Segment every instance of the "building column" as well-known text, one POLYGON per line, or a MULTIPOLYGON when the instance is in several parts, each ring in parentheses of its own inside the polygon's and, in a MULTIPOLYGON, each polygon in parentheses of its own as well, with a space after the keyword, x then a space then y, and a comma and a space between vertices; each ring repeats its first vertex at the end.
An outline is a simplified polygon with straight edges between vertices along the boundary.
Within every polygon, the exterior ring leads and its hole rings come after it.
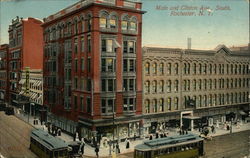
POLYGON ((190 121, 190 126, 192 132, 194 128, 194 120, 192 118, 190 121))

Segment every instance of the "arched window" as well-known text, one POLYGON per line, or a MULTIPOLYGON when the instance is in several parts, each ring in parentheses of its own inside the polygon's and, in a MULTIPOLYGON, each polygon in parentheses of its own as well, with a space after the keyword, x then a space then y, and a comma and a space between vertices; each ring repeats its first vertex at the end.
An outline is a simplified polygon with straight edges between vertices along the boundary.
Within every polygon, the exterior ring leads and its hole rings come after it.
POLYGON ((183 87, 184 85, 184 91, 188 90, 187 89, 187 81, 186 80, 182 81, 184 82, 183 87))
POLYGON ((87 27, 88 31, 90 31, 92 27, 92 18, 90 14, 87 16, 87 27))
POLYGON ((168 80, 167 83, 167 92, 171 92, 171 80, 168 80))
POLYGON ((197 107, 201 107, 202 105, 202 96, 200 94, 198 97, 198 101, 197 104, 198 102, 197 107))
POLYGON ((145 113, 150 113, 150 101, 147 99, 145 102, 145 113))
POLYGON ((159 92, 162 92, 160 93, 164 92, 164 81, 162 79, 159 83, 159 92))
POLYGON ((74 34, 77 34, 79 32, 78 27, 78 20, 79 22, 78 18, 74 18, 74 34))
POLYGON ((232 92, 231 95, 231 103, 234 103, 234 96, 232 92))
POLYGON ((159 112, 163 112, 164 110, 164 99, 162 97, 159 101, 159 112))
POLYGON ((137 29, 137 19, 134 17, 133 16, 130 22, 130 30, 132 31, 136 31, 137 29))
POLYGON ((145 93, 150 93, 150 81, 146 81, 145 84, 145 93))
POLYGON ((153 63, 153 67, 152 65, 153 70, 153 74, 156 74, 157 72, 157 63, 153 63))
POLYGON ((214 65, 214 74, 218 73, 217 72, 217 67, 215 63, 214 65))
POLYGON ((174 88, 176 89, 174 89, 176 93, 177 91, 178 93, 179 81, 178 80, 175 80, 174 88))
POLYGON ((242 72, 242 65, 239 65, 239 74, 243 73, 242 72))
POLYGON ((205 63, 203 66, 203 70, 204 74, 207 74, 207 65, 205 63))
POLYGON ((157 100, 155 98, 153 101, 153 112, 156 113, 157 111, 157 100))
POLYGON ((202 80, 200 78, 198 81, 198 89, 201 90, 202 88, 202 80))
POLYGON ((170 96, 168 99, 167 97, 167 102, 168 110, 171 111, 172 107, 172 102, 170 96))
POLYGON ((196 63, 194 63, 193 66, 193 74, 196 74, 196 63))
POLYGON ((184 69, 183 67, 184 71, 184 74, 187 74, 187 65, 188 64, 184 63, 184 69))
POLYGON ((234 72, 234 68, 232 63, 231 65, 231 74, 235 73, 234 72))
POLYGON ((193 96, 193 99, 195 103, 195 106, 197 106, 197 100, 196 96, 193 96))
POLYGON ((213 104, 214 106, 217 105, 217 95, 215 93, 213 99, 213 104))
POLYGON ((197 80, 193 80, 193 90, 196 90, 196 83, 197 85, 196 81, 197 80))
POLYGON ((111 29, 115 29, 117 26, 117 16, 116 15, 112 15, 110 18, 109 22, 110 26, 111 29))
POLYGON ((203 102, 205 103, 203 103, 206 108, 207 106, 207 96, 205 94, 203 97, 203 102))
POLYGON ((208 80, 204 79, 204 84, 203 82, 204 86, 204 90, 208 89, 207 88, 207 81, 208 80))
POLYGON ((226 79, 226 88, 230 88, 229 85, 229 79, 226 79))
POLYGON ((209 106, 213 105, 212 104, 212 94, 209 94, 208 105, 209 106))
POLYGON ((152 84, 153 92, 153 93, 157 93, 157 82, 155 81, 152 82, 153 86, 152 84))
POLYGON ((212 64, 209 64, 209 74, 212 74, 212 64))
POLYGON ((176 76, 178 73, 179 67, 178 63, 175 63, 175 72, 176 76))
POLYGON ((228 93, 226 95, 226 104, 229 104, 230 102, 230 97, 228 93))
POLYGON ((187 63, 187 74, 190 74, 190 63, 187 63))
POLYGON ((85 23, 84 20, 85 22, 84 16, 83 14, 80 19, 80 22, 81 32, 84 32, 85 27, 85 23))
POLYGON ((229 69, 229 65, 227 63, 226 68, 227 70, 226 71, 228 75, 230 70, 229 69))
POLYGON ((171 74, 171 63, 168 63, 167 66, 167 73, 170 74, 171 74))
POLYGON ((211 91, 212 87, 212 79, 209 79, 209 88, 211 91))
POLYGON ((213 82, 214 86, 214 89, 218 88, 217 87, 217 81, 218 80, 214 79, 214 84, 213 82))
POLYGON ((190 80, 187 80, 187 89, 189 92, 190 88, 190 80))
POLYGON ((202 74, 202 64, 199 64, 199 74, 202 74))
POLYGON ((159 71, 162 76, 164 73, 164 64, 162 63, 160 63, 159 67, 159 71))
POLYGON ((175 97, 174 102, 174 106, 175 110, 179 110, 178 109, 179 100, 178 97, 175 97))
POLYGON ((238 66, 236 64, 234 70, 235 70, 235 74, 237 74, 238 68, 238 66))
POLYGON ((239 88, 243 87, 242 86, 242 81, 243 80, 239 79, 239 88))
POLYGON ((239 94, 235 93, 235 100, 234 98, 236 104, 237 102, 238 104, 238 95, 239 94))
POLYGON ((128 18, 129 20, 128 16, 124 16, 122 19, 121 25, 123 26, 121 26, 122 30, 126 31, 124 30, 128 30, 128 18))
POLYGON ((102 12, 99 19, 99 23, 101 28, 107 28, 108 26, 108 16, 109 16, 107 12, 102 12))
POLYGON ((234 88, 234 82, 232 78, 231 81, 231 86, 229 87, 234 88))
POLYGON ((148 61, 145 65, 145 71, 146 75, 149 75, 150 73, 150 63, 148 61))
POLYGON ((219 74, 222 74, 222 69, 220 68, 222 68, 220 63, 219 65, 219 74))
POLYGON ((236 77, 235 82, 235 87, 236 89, 238 85, 238 81, 236 77))

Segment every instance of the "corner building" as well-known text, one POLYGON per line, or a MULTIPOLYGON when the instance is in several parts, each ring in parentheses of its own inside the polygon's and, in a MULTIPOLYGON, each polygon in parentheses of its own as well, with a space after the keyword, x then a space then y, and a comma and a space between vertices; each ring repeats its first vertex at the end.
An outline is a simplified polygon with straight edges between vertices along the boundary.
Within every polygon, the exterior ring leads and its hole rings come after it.
POLYGON ((205 126, 217 125, 222 124, 227 121, 231 121, 230 113, 234 113, 233 121, 246 119, 249 109, 249 83, 250 75, 249 70, 250 60, 249 47, 231 50, 224 45, 220 45, 214 50, 201 50, 165 48, 153 47, 144 47, 143 50, 143 93, 143 102, 144 128, 146 134, 167 130, 172 127, 183 126, 187 129, 191 130, 205 126))
POLYGON ((115 139, 121 139, 140 135, 142 108, 142 65, 141 38, 142 16, 141 3, 130 2, 119 0, 103 1, 80 1, 44 19, 44 53, 44 103, 50 110, 48 116, 50 121, 57 126, 70 133, 78 132, 81 136, 88 140, 99 139, 104 136, 112 140, 114 128, 115 139))

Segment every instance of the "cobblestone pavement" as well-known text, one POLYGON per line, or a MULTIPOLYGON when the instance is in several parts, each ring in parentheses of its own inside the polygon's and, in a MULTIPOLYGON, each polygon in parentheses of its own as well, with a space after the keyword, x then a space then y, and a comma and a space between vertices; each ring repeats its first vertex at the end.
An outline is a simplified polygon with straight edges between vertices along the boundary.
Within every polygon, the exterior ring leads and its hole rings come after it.
POLYGON ((33 128, 33 127, 28 124, 25 123, 14 116, 8 116, 3 113, 5 112, 0 112, 0 128, 1 126, 0 133, 0 151, 1 155, 7 158, 36 158, 37 156, 29 150, 30 138, 30 133, 33 128))

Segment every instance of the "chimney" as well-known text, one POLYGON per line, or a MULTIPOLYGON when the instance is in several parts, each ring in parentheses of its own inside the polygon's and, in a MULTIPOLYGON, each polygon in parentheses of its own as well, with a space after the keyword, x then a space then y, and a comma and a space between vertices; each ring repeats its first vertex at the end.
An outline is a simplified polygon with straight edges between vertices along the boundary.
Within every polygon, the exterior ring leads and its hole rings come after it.
POLYGON ((187 49, 191 49, 191 38, 189 36, 187 39, 187 49))

